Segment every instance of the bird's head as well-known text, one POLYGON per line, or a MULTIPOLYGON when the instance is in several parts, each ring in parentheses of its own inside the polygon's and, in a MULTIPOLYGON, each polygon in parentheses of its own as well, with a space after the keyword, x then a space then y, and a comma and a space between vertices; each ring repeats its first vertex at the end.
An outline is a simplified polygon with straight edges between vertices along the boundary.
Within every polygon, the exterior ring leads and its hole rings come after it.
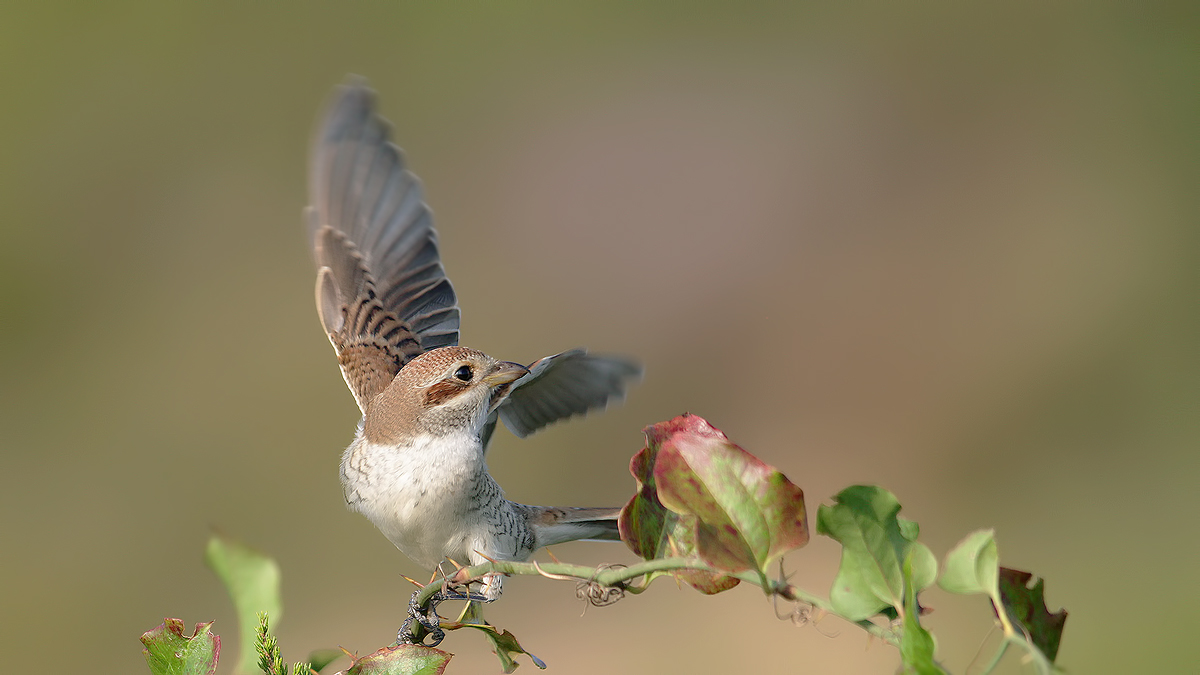
POLYGON ((415 357, 402 368, 387 388, 368 404, 364 424, 364 433, 371 442, 398 442, 421 434, 444 435, 460 432, 479 433, 491 412, 506 398, 514 382, 528 373, 527 369, 519 364, 497 360, 479 351, 456 346, 435 349, 415 357))

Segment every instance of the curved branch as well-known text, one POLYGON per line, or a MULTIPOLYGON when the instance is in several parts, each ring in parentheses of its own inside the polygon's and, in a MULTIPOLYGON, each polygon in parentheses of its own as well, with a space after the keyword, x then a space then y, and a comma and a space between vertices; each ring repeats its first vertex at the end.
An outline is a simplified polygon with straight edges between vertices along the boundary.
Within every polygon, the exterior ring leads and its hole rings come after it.
MULTIPOLYGON (((768 595, 774 595, 789 601, 804 603, 858 626, 875 637, 895 646, 899 646, 899 636, 888 628, 867 620, 854 621, 838 615, 828 600, 812 594, 781 579, 764 579, 755 569, 731 574, 727 571, 715 569, 696 558, 661 558, 623 567, 602 567, 596 568, 560 562, 541 563, 506 561, 496 561, 459 569, 448 581, 452 583, 466 583, 490 573, 501 573, 511 575, 535 575, 555 579, 586 581, 602 586, 631 590, 630 582, 655 573, 688 570, 696 570, 729 575, 760 588, 768 595)), ((438 590, 442 589, 445 582, 437 581, 420 588, 413 600, 423 608, 438 590)))

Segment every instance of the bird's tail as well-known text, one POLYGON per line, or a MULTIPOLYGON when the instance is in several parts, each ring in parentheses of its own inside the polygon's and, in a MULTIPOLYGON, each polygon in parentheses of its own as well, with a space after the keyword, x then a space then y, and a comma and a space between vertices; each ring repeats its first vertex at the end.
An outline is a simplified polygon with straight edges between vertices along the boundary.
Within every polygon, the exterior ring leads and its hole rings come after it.
POLYGON ((547 546, 577 540, 620 540, 617 522, 621 509, 602 507, 546 507, 521 505, 536 534, 537 546, 547 546))

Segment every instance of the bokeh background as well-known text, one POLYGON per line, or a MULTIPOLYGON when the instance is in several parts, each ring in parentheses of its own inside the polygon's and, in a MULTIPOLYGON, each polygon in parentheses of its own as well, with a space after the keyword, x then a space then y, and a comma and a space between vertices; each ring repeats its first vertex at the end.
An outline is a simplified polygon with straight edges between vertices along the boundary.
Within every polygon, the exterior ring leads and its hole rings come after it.
MULTIPOLYGON (((12 3, 0 10, 0 505, 3 653, 12 672, 145 673, 137 637, 167 616, 217 621, 231 668, 237 633, 227 596, 201 562, 204 542, 214 528, 276 556, 283 565, 286 614, 277 627, 288 660, 336 644, 364 654, 394 638, 417 569, 341 501, 336 466, 358 418, 312 308, 313 272, 302 227, 308 137, 331 88, 351 72, 370 78, 436 213, 447 267, 462 300, 465 344, 521 362, 577 345, 639 356, 647 374, 623 406, 519 441, 502 431, 491 449, 492 469, 513 498, 530 503, 603 505, 624 502, 634 485, 626 469, 645 425, 688 411, 700 414, 803 486, 814 508, 845 485, 873 481, 894 490, 938 556, 974 528, 996 527, 1003 563, 1045 576, 1050 607, 1071 610, 1059 661, 1074 673, 1191 672, 1200 593, 1195 484, 1200 472, 1200 230, 1197 225, 1200 58, 1195 8, 1108 3, 986 6, 614 3, 105 3, 12 3)), ((584 614, 570 584, 516 578, 488 615, 561 673, 752 672, 889 673, 897 653, 833 618, 800 628, 777 618, 760 593, 742 588, 710 599, 660 580, 650 593, 584 614)), ((966 673, 991 622, 982 599, 926 594, 944 664, 966 673)), ((786 562, 798 584, 825 594, 837 565, 837 545, 818 537, 786 562)), ((497 672, 491 653, 475 635, 452 635, 453 672, 497 672)), ((559 546, 558 557, 583 563, 630 562, 632 554, 611 544, 559 546)))

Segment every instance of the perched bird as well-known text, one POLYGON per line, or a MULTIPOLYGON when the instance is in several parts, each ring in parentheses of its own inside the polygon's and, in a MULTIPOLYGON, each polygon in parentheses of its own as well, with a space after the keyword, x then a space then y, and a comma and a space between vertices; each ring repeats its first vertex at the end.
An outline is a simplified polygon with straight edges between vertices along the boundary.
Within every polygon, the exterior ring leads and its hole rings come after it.
MULTIPOLYGON (((436 568, 447 558, 476 565, 490 560, 527 560, 538 547, 579 539, 618 539, 615 508, 556 508, 524 505, 508 501, 486 467, 485 452, 498 420, 521 438, 554 421, 599 408, 622 396, 628 383, 640 375, 640 366, 624 358, 592 355, 580 348, 540 359, 527 367, 458 346, 460 314, 455 293, 441 263, 435 230, 418 179, 406 169, 402 151, 389 140, 390 125, 374 113, 374 93, 357 78, 338 88, 315 137, 311 163, 308 229, 317 269, 316 302, 320 321, 336 353, 341 372, 363 415, 353 440, 341 458, 341 480, 348 507, 365 515, 403 553, 425 568, 436 568)), ((486 578, 482 595, 494 600, 502 590, 499 575, 486 578)))

